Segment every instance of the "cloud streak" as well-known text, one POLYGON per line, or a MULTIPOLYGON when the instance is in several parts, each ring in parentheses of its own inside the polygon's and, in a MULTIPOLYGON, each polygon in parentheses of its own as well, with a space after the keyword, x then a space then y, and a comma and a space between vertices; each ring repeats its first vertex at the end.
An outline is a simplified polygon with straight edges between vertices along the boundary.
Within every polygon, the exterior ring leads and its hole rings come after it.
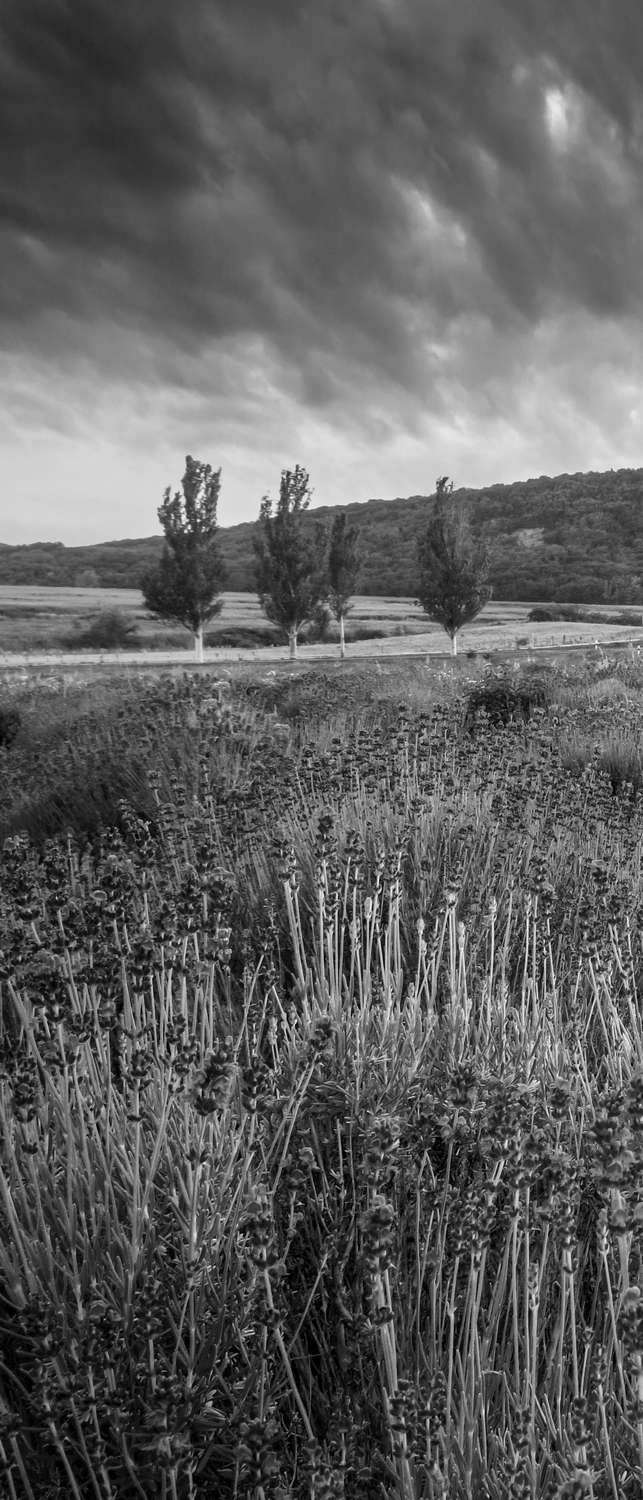
MULTIPOLYGON (((632 440, 632 383, 638 374, 643 275, 640 256, 643 123, 639 95, 643 24, 635 4, 586 6, 575 0, 491 0, 482 8, 472 0, 353 0, 270 0, 194 0, 181 6, 160 0, 119 7, 109 0, 5 0, 0 17, 0 255, 0 339, 10 411, 9 451, 29 430, 67 432, 71 444, 100 417, 106 455, 120 452, 114 414, 129 399, 134 411, 123 443, 153 442, 178 474, 189 435, 203 435, 213 462, 220 439, 248 480, 262 456, 273 462, 284 433, 294 445, 276 463, 311 462, 301 446, 306 435, 340 477, 320 499, 340 502, 350 443, 361 466, 376 441, 394 494, 416 487, 417 441, 441 440, 443 456, 459 460, 475 438, 483 451, 480 481, 509 477, 499 448, 495 474, 492 430, 506 430, 513 406, 530 425, 507 445, 525 473, 540 424, 529 393, 538 388, 545 412, 554 381, 570 400, 568 453, 580 426, 602 452, 601 370, 629 396, 616 417, 617 463, 632 440), (579 378, 588 343, 596 349, 598 393, 579 378), (602 327, 619 355, 614 369, 593 332, 602 327), (408 483, 395 434, 408 433, 408 483), (10 369, 22 374, 13 396, 10 369)), ((259 503, 239 493, 234 505, 250 517, 259 503)), ((552 467, 544 433, 538 468, 552 467)), ((375 466, 360 495, 374 493, 375 466)))

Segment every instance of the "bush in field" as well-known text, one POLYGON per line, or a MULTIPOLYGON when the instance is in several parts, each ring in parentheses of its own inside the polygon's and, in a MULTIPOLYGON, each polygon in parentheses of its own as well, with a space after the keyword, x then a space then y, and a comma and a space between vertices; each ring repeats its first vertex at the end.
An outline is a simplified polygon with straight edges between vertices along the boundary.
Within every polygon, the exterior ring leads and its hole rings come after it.
POLYGON ((17 709, 13 707, 0 705, 0 747, 9 747, 15 739, 19 731, 21 723, 21 716, 17 709))
POLYGON ((365 621, 351 623, 346 632, 346 639, 350 642, 357 642, 365 640, 385 638, 390 636, 395 637, 406 636, 408 632, 407 628, 403 622, 395 623, 389 628, 365 621))
POLYGON ((280 642, 280 634, 274 629, 251 626, 231 626, 224 629, 218 629, 208 632, 204 638, 204 645, 209 649, 249 649, 266 647, 280 642))
POLYGON ((67 644, 76 648, 103 650, 113 650, 126 649, 136 644, 137 634, 135 625, 119 609, 109 609, 101 612, 86 629, 70 638, 67 644))
POLYGON ((584 609, 573 605, 554 604, 550 606, 536 606, 528 613, 527 620, 533 622, 550 622, 561 621, 575 623, 590 623, 637 626, 643 623, 643 617, 640 613, 630 610, 620 610, 612 612, 601 610, 584 609))
POLYGON ((554 609, 543 606, 537 606, 528 613, 527 618, 528 622, 551 623, 562 616, 554 609))
POLYGON ((332 619, 330 610, 325 601, 321 600, 316 604, 309 624, 305 627, 304 638, 309 643, 327 643, 331 636, 331 627, 332 619))
POLYGON ((466 729, 472 732, 481 714, 491 725, 501 726, 517 720, 528 721, 535 710, 546 708, 549 701, 549 695, 545 684, 534 679, 516 685, 502 678, 488 681, 472 689, 467 696, 464 723, 466 729))

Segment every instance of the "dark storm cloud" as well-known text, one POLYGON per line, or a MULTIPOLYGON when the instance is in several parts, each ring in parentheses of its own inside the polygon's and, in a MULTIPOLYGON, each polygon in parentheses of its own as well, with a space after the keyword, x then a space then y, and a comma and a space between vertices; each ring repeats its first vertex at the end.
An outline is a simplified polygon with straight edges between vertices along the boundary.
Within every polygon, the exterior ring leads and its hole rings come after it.
POLYGON ((284 388, 315 406, 359 402, 364 383, 389 383, 440 403, 440 363, 431 345, 466 338, 468 320, 484 319, 509 335, 569 305, 616 317, 641 309, 641 114, 638 96, 643 27, 635 4, 548 0, 368 0, 183 0, 4 0, 0 8, 0 336, 2 344, 62 357, 82 352, 99 366, 113 344, 105 330, 123 329, 123 343, 113 357, 135 365, 137 346, 156 350, 165 372, 216 342, 259 335, 279 365, 284 388), (547 89, 554 103, 548 128, 547 89))

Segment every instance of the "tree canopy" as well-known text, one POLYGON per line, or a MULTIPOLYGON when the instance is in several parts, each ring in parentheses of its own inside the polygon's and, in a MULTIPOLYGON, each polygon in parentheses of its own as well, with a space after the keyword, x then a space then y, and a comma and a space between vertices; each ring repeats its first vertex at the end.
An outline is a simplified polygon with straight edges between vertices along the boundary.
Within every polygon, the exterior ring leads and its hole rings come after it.
POLYGON ((255 584, 261 607, 267 618, 288 633, 291 656, 296 656, 298 631, 314 617, 316 608, 329 594, 325 567, 326 535, 323 527, 303 528, 302 517, 308 508, 311 494, 308 472, 297 464, 294 470, 282 470, 279 497, 275 506, 268 495, 263 498, 253 540, 255 559, 255 584))
POLYGON ((181 489, 173 494, 168 486, 158 513, 165 539, 164 549, 159 564, 144 575, 141 584, 146 609, 161 618, 182 624, 194 633, 196 659, 203 660, 203 625, 221 611, 221 601, 218 596, 225 580, 225 570, 219 547, 217 512, 222 472, 187 455, 181 489))
POLYGON ((478 541, 474 543, 462 502, 453 498, 453 485, 446 475, 436 481, 434 512, 418 547, 420 571, 419 603, 427 615, 443 627, 451 639, 453 655, 457 654, 457 635, 462 627, 476 618, 491 596, 491 589, 488 583, 488 556, 478 541))
POLYGON ((331 610, 340 626, 340 647, 342 658, 345 654, 344 619, 351 607, 350 599, 355 590, 360 567, 359 544, 359 533, 356 527, 348 525, 348 517, 346 511, 338 511, 334 517, 330 534, 328 554, 328 598, 331 610))

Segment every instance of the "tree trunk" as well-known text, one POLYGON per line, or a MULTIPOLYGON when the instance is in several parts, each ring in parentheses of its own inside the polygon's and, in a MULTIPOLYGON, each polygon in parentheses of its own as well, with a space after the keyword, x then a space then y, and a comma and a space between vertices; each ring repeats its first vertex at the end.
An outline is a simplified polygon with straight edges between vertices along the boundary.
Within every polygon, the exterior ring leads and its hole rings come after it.
POLYGON ((194 642, 195 660, 199 663, 203 663, 203 626, 201 625, 194 633, 194 642))
POLYGON ((342 613, 339 618, 340 640, 340 656, 343 660, 345 657, 345 645, 344 622, 344 617, 342 613))
POLYGON ((457 632, 452 636, 451 645, 451 653, 453 657, 457 657, 457 632))
POLYGON ((292 661, 297 658, 297 626, 290 628, 288 633, 289 635, 289 657, 292 661))

